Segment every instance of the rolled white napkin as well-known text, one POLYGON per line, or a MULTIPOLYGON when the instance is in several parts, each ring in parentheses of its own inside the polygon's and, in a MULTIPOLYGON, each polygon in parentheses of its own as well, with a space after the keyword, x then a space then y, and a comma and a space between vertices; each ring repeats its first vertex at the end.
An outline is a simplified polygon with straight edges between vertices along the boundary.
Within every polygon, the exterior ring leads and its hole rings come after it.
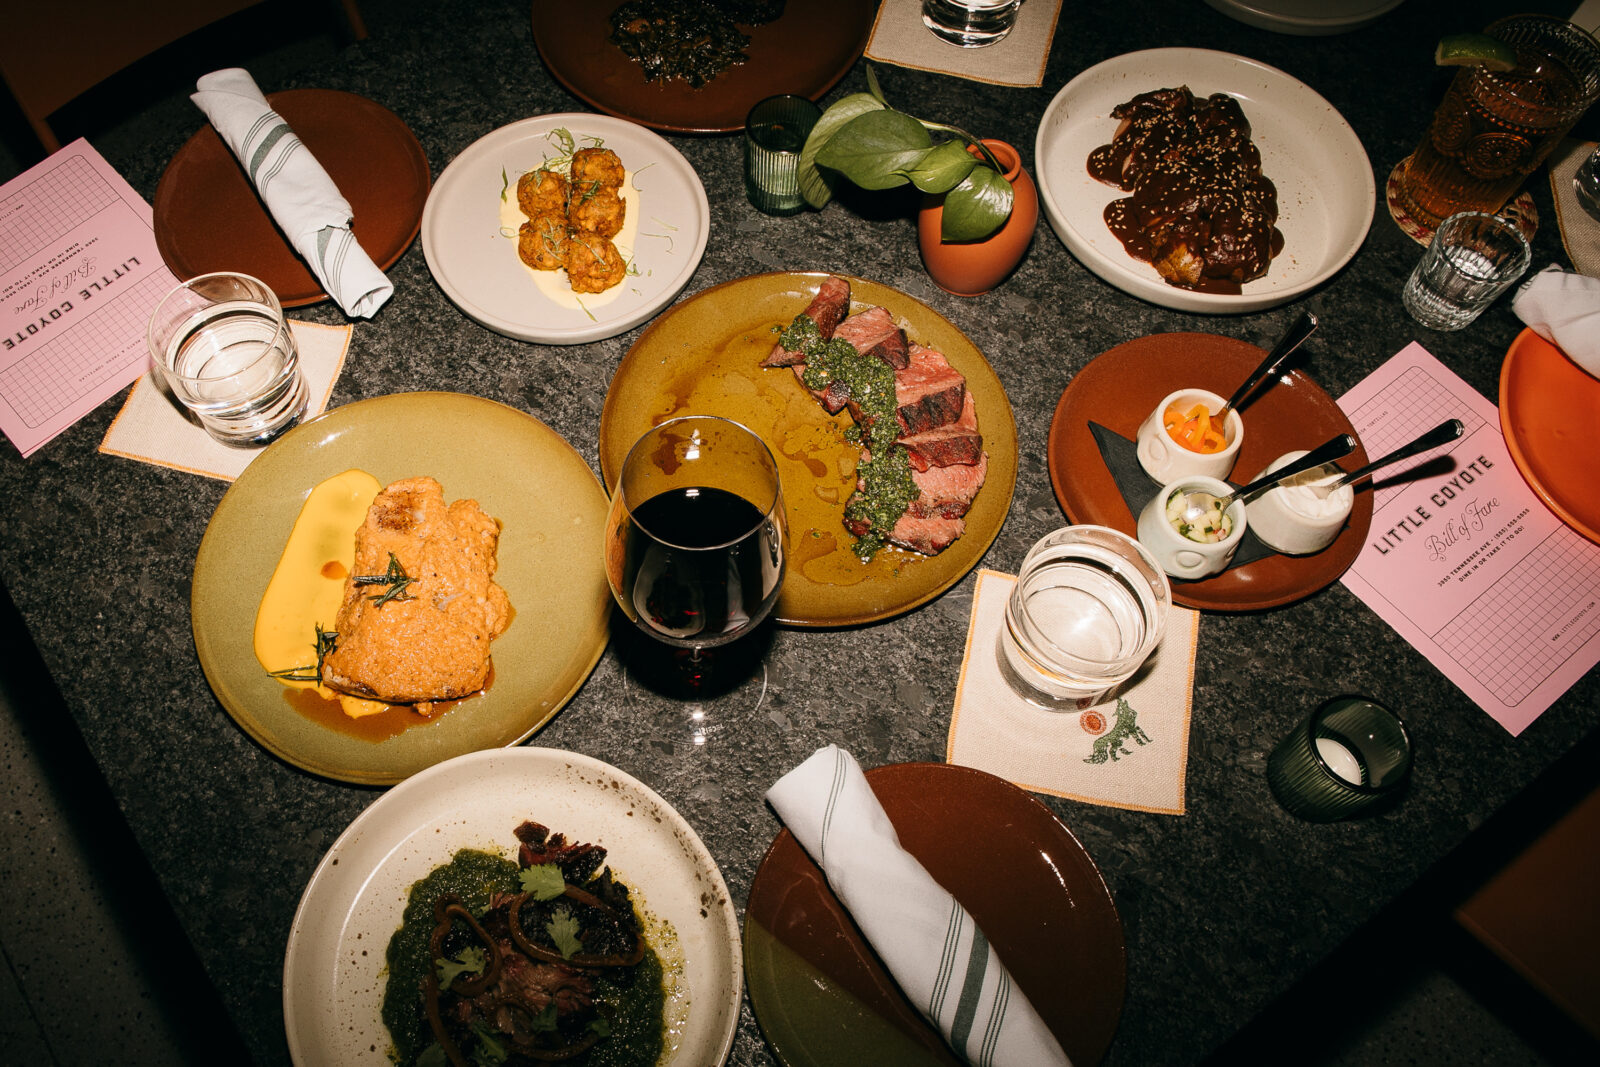
POLYGON ((1554 263, 1522 282, 1513 300, 1513 309, 1528 327, 1563 351, 1573 362, 1595 377, 1600 378, 1600 279, 1566 271, 1554 263))
POLYGON ((795 837, 826 874, 829 882, 907 997, 942 1034, 954 1050, 975 1067, 1015 1067, 1070 1064, 1068 1058, 998 958, 972 917, 899 843, 898 836, 852 755, 832 744, 821 749, 771 787, 766 796, 795 837))
POLYGON ((393 285, 362 248, 351 230, 352 209, 322 166, 278 114, 272 110, 248 71, 231 67, 201 76, 191 100, 203 111, 241 163, 262 200, 299 255, 308 263, 321 285, 348 315, 370 318, 392 295, 393 285))

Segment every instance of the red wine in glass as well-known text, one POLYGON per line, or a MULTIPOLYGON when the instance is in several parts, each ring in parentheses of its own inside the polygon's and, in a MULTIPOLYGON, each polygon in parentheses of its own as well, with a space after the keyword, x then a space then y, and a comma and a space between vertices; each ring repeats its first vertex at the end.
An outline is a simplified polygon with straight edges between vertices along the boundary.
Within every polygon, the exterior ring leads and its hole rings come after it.
POLYGON ((776 461, 760 437, 734 421, 714 416, 685 416, 656 425, 635 443, 623 464, 612 497, 607 530, 607 576, 614 596, 625 615, 649 637, 686 652, 679 660, 681 679, 692 692, 709 667, 706 651, 747 635, 770 613, 781 591, 785 565, 785 523, 776 461))

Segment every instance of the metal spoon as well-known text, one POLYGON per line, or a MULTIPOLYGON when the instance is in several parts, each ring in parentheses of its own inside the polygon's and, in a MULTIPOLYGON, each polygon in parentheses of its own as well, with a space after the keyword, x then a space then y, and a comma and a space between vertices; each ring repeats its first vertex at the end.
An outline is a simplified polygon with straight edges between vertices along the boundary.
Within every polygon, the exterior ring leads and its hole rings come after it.
POLYGON ((1186 492, 1181 516, 1184 522, 1194 526, 1203 515, 1213 510, 1223 515, 1235 500, 1249 497, 1280 482, 1349 454, 1356 446, 1356 439, 1350 434, 1340 434, 1303 456, 1220 498, 1205 490, 1195 489, 1186 492))
POLYGON ((1324 496, 1341 487, 1368 476, 1383 467, 1447 443, 1460 437, 1465 429, 1460 419, 1451 419, 1433 428, 1412 441, 1358 469, 1345 474, 1326 486, 1319 485, 1314 487, 1324 496))
POLYGON ((1220 422, 1225 419, 1227 413, 1246 398, 1259 384, 1276 375, 1289 356, 1305 341, 1318 326, 1318 318, 1306 310, 1290 327, 1264 360, 1235 391, 1212 418, 1220 422))

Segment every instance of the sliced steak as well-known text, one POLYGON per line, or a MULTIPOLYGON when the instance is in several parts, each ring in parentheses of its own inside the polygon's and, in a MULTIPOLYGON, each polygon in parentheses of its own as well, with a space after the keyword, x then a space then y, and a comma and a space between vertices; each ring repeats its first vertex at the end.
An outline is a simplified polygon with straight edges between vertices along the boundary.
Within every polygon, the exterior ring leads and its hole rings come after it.
MULTIPOLYGON (((965 533, 964 519, 938 516, 918 517, 907 512, 898 519, 887 538, 890 543, 927 555, 936 555, 965 533)), ((845 525, 857 538, 866 535, 870 524, 857 520, 846 520, 845 525)))
POLYGON ((840 323, 835 332, 834 337, 850 342, 860 353, 876 356, 898 371, 909 363, 909 348, 904 331, 897 326, 888 310, 877 305, 850 317, 840 323))
MULTIPOLYGON (((830 340, 848 314, 850 305, 850 284, 842 278, 830 275, 820 285, 817 295, 804 311, 817 325, 823 340, 830 340)), ((760 365, 766 367, 794 366, 803 362, 804 354, 788 350, 778 343, 760 365)))
POLYGON ((939 517, 956 518, 966 515, 987 474, 987 455, 981 454, 976 464, 929 468, 925 471, 913 470, 912 478, 919 490, 919 496, 908 506, 906 514, 921 518, 939 517))
POLYGON ((830 380, 822 390, 810 389, 805 383, 803 375, 806 369, 805 363, 793 365, 793 371, 798 382, 813 395, 829 414, 835 414, 844 409, 850 399, 850 391, 847 384, 838 380, 830 380))
POLYGON ((897 442, 906 448, 912 467, 919 472, 934 467, 976 464, 983 454, 982 436, 978 429, 974 400, 969 390, 964 399, 961 414, 954 422, 915 434, 903 435, 897 442))
POLYGON ((955 422, 960 418, 965 401, 966 389, 964 377, 950 365, 943 355, 936 350, 915 344, 910 346, 910 361, 908 366, 896 372, 896 393, 897 415, 903 435, 920 433, 955 422))

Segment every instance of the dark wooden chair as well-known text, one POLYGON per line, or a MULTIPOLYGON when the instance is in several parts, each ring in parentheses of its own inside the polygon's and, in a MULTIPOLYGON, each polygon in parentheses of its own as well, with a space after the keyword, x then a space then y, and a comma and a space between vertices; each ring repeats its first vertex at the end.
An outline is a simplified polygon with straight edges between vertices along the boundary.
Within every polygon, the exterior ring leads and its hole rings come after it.
MULTIPOLYGON (((53 152, 61 145, 49 122, 50 115, 91 88, 148 55, 204 27, 257 4, 263 0, 160 0, 154 3, 133 3, 126 0, 77 0, 73 3, 45 2, 13 5, 0 36, 0 73, 22 113, 47 151, 53 152)), ((366 31, 356 0, 338 0, 354 39, 365 39, 366 31)))

